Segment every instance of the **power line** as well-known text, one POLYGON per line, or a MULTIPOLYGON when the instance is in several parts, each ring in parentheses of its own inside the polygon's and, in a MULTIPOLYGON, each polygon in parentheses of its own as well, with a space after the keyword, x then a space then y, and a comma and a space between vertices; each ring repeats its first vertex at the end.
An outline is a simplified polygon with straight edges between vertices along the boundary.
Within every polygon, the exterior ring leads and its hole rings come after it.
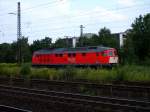
MULTIPOLYGON (((144 5, 145 7, 146 5, 149 6, 150 4, 139 4, 137 5, 131 6, 118 8, 107 9, 107 11, 106 9, 107 13, 111 13, 108 11, 115 11, 113 12, 118 11, 119 11, 132 8, 136 8, 144 5)), ((90 11, 85 13, 84 13, 77 16, 75 15, 71 16, 71 18, 76 17, 78 17, 76 18, 84 16, 95 13, 96 14, 100 11, 96 11, 94 12, 90 11)), ((54 19, 58 17, 62 17, 60 16, 54 16, 49 18, 54 18, 54 19)), ((44 18, 42 19, 38 19, 41 20, 50 19, 48 18, 44 18)), ((105 12, 103 13, 102 14, 102 15, 106 15, 106 12, 105 12)), ((65 14, 64 16, 66 16, 65 14)))
POLYGON ((53 4, 58 2, 58 0, 54 0, 56 1, 53 1, 41 4, 27 8, 21 11, 23 11, 29 10, 33 9, 45 6, 53 4))
MULTIPOLYGON (((116 9, 115 7, 114 9, 105 10, 108 12, 102 13, 98 15, 97 16, 95 15, 94 17, 98 17, 98 16, 104 16, 110 13, 109 11, 117 12, 117 11, 120 11, 125 9, 130 9, 130 8, 138 8, 137 6, 150 5, 150 4, 140 4, 140 5, 135 5, 131 7, 118 8, 116 9)), ((93 14, 98 14, 99 11, 93 12, 90 11, 90 12, 87 12, 83 14, 81 14, 77 16, 75 15, 70 17, 70 18, 79 18, 80 19, 81 17, 89 16, 89 17, 92 16, 90 14, 94 15, 93 14)), ((60 17, 60 16, 54 16, 50 18, 53 18, 55 21, 56 17, 60 17)), ((54 22, 50 21, 50 22, 45 22, 44 24, 47 24, 47 23, 53 23, 54 24, 54 22)), ((39 19, 40 21, 45 19, 39 19)), ((55 22, 58 23, 58 22, 55 22)), ((48 19, 48 18, 47 18, 48 19)), ((43 23, 42 24, 43 24, 43 23)), ((6 25, 6 24, 5 25, 6 25)))
MULTIPOLYGON (((74 29, 78 30, 78 25, 73 25, 71 26, 62 27, 56 28, 51 28, 53 29, 48 28, 44 28, 37 30, 35 30, 31 32, 32 34, 35 33, 39 33, 40 30, 41 32, 47 30, 49 30, 49 32, 54 32, 52 31, 57 32, 65 29, 66 30, 74 29)), ((104 22, 97 22, 99 23, 95 22, 97 23, 92 23, 86 24, 87 28, 88 26, 92 26, 96 24, 96 25, 104 22)), ((120 27, 120 24, 117 28, 124 26, 126 25, 121 25, 120 27)), ((117 22, 118 21, 113 21, 113 22, 117 22)), ((104 25, 104 26, 108 27, 105 25, 104 25)), ((112 22, 108 22, 111 23, 112 23, 112 22)), ((114 27, 113 26, 113 28, 114 28, 114 27)), ((12 32, 12 34, 13 34, 13 33, 12 32)))
MULTIPOLYGON (((59 2, 60 1, 62 0, 56 0, 54 1, 53 1, 41 4, 36 5, 22 10, 22 13, 24 13, 29 10, 41 7, 54 4, 59 2)), ((0 16, 8 15, 8 12, 18 13, 16 12, 18 11, 9 11, 6 13, 4 13, 0 14, 0 16)))

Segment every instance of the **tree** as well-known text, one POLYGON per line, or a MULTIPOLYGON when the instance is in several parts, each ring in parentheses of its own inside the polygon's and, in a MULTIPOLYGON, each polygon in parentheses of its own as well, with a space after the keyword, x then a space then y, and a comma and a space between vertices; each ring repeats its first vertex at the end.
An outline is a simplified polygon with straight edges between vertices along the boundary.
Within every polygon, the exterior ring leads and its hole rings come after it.
POLYGON ((23 37, 19 40, 21 44, 21 54, 22 58, 21 56, 23 62, 29 62, 31 59, 31 54, 30 47, 28 42, 28 38, 27 37, 23 37))
POLYGON ((141 61, 143 61, 150 57, 150 13, 144 16, 142 16, 140 15, 138 19, 137 17, 132 25, 132 28, 130 32, 127 35, 127 39, 125 48, 126 47, 127 47, 130 53, 132 51, 138 58, 141 61), (132 49, 130 48, 129 50, 130 45, 132 47, 134 48, 132 49))
POLYGON ((100 30, 98 33, 101 38, 110 38, 111 36, 111 31, 105 27, 101 29, 100 30))
POLYGON ((92 45, 91 44, 91 40, 90 42, 91 39, 85 36, 84 37, 80 37, 78 42, 77 45, 79 47, 83 47, 92 45))
POLYGON ((58 39, 57 39, 53 45, 52 46, 52 47, 57 48, 61 48, 72 47, 69 43, 69 39, 65 38, 65 39, 60 38, 58 39))
POLYGON ((33 41, 33 45, 32 43, 30 47, 32 53, 37 50, 39 49, 46 48, 50 48, 52 44, 52 39, 48 37, 43 38, 45 39, 37 40, 33 41))
POLYGON ((121 58, 120 61, 121 63, 126 64, 126 63, 131 64, 137 62, 137 57, 134 52, 134 47, 132 43, 132 39, 129 37, 132 37, 132 32, 131 34, 132 30, 130 29, 129 28, 126 32, 126 34, 125 38, 127 38, 125 42, 123 47, 120 49, 119 50, 119 57, 121 58))
POLYGON ((83 37, 79 37, 79 39, 77 43, 77 46, 80 47, 91 46, 95 46, 100 45, 100 40, 98 36, 99 35, 94 34, 90 37, 84 36, 83 37))
POLYGON ((19 57, 19 52, 21 52, 21 57, 20 57, 22 62, 27 62, 31 61, 31 53, 30 48, 28 42, 28 38, 26 37, 22 37, 16 41, 14 41, 11 45, 12 51, 14 56, 14 60, 16 60, 16 63, 18 61, 19 57), (18 50, 21 49, 20 51, 18 50))
POLYGON ((11 48, 11 44, 5 43, 1 44, 0 45, 0 52, 1 50, 0 55, 0 62, 4 63, 5 62, 14 62, 15 61, 14 58, 13 53, 11 48))
POLYGON ((101 31, 97 32, 99 33, 99 38, 102 45, 105 46, 117 48, 118 47, 117 38, 116 40, 115 36, 112 35, 110 30, 105 27, 99 30, 101 31))
POLYGON ((92 46, 96 46, 101 45, 102 41, 101 43, 101 40, 98 35, 94 34, 91 38, 91 40, 90 41, 92 46))

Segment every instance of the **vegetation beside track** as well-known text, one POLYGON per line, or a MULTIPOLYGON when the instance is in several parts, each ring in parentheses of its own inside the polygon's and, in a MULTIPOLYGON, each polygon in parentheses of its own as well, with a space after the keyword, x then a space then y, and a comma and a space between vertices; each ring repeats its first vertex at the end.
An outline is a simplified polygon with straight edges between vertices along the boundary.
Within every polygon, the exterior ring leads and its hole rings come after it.
POLYGON ((117 81, 141 82, 150 82, 150 67, 148 66, 144 66, 130 65, 120 66, 115 68, 109 69, 100 68, 96 69, 88 68, 74 68, 70 67, 57 69, 51 68, 33 68, 29 65, 31 64, 25 64, 20 67, 16 64, 0 64, 0 76, 15 77, 33 78, 40 79, 60 80, 68 80, 73 81, 71 80, 78 81, 85 81, 100 82, 109 83, 117 81))

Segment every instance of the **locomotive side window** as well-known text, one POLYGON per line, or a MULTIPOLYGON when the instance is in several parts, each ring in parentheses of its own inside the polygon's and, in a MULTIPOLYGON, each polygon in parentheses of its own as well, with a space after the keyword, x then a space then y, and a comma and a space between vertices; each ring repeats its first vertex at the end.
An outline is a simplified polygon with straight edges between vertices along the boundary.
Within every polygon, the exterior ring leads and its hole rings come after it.
POLYGON ((106 52, 102 52, 102 56, 107 56, 107 53, 106 52))
POLYGON ((109 51, 109 56, 113 56, 113 52, 111 51, 109 51))
POLYGON ((68 57, 71 57, 71 54, 69 52, 68 57))
POLYGON ((68 56, 69 57, 75 57, 77 55, 75 53, 71 53, 73 54, 69 53, 68 56))
POLYGON ((99 56, 99 53, 96 53, 96 56, 99 56))
POLYGON ((63 54, 55 54, 56 57, 63 57, 63 54))
POLYGON ((58 57, 58 54, 55 54, 56 57, 58 57))
POLYGON ((59 54, 59 57, 63 57, 63 54, 59 54))
POLYGON ((86 53, 82 53, 82 56, 86 56, 86 53))
POLYGON ((74 57, 77 55, 74 53, 71 55, 74 57))
POLYGON ((32 55, 35 57, 38 57, 38 55, 36 54, 32 55))

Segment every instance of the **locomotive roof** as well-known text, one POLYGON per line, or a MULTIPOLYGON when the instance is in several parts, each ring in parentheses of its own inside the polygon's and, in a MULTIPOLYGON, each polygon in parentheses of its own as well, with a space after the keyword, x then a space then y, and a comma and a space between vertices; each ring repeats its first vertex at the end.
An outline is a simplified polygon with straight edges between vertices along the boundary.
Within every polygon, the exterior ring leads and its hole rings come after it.
POLYGON ((84 47, 70 48, 51 48, 43 49, 33 52, 36 54, 47 54, 62 53, 66 52, 69 53, 73 53, 82 52, 86 53, 87 52, 92 52, 90 51, 95 52, 100 52, 106 50, 111 49, 113 48, 107 47, 95 46, 97 47, 84 47))

